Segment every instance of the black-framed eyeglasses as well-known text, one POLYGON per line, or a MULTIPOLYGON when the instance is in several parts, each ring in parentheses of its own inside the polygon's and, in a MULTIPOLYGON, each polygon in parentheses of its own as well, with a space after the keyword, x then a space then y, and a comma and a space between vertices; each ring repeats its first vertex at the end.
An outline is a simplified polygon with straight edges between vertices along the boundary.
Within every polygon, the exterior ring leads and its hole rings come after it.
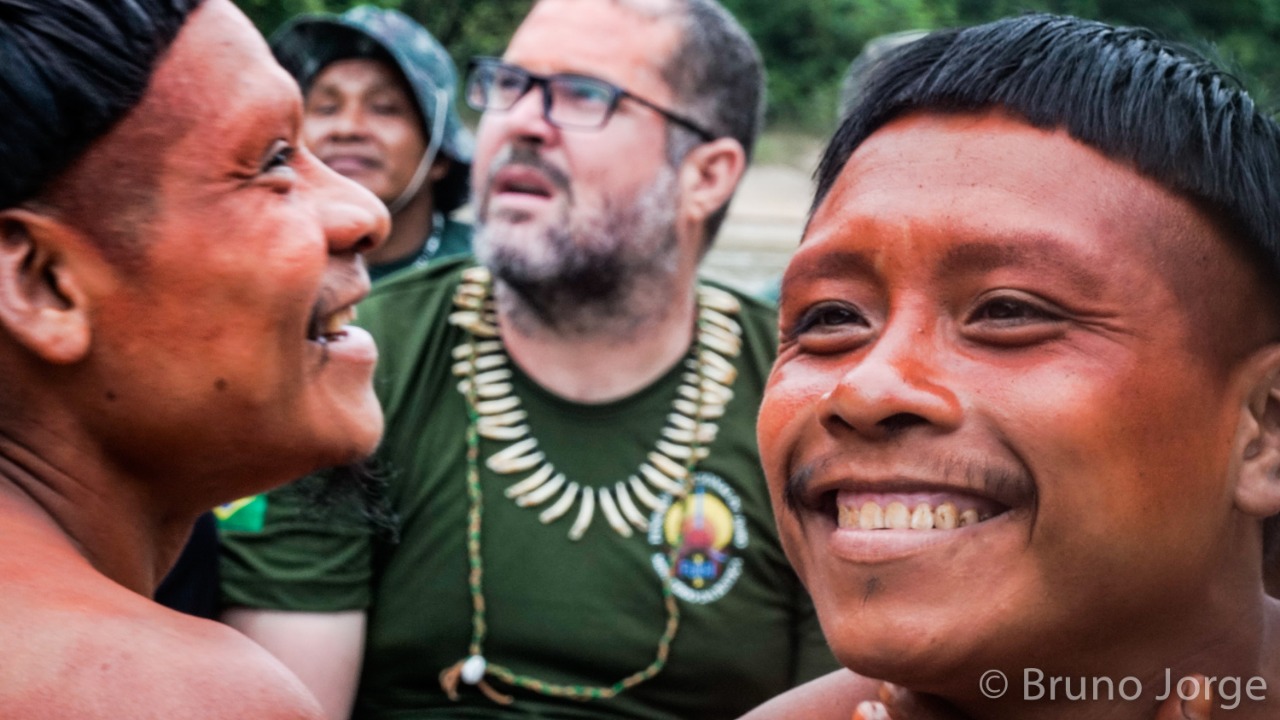
POLYGON ((533 86, 541 87, 543 116, 551 125, 562 128, 593 130, 602 128, 614 113, 620 100, 625 97, 653 110, 668 120, 693 132, 705 142, 713 141, 717 136, 693 121, 599 78, 569 73, 538 75, 493 57, 477 57, 470 60, 464 96, 468 105, 478 111, 505 111, 511 109, 533 86))

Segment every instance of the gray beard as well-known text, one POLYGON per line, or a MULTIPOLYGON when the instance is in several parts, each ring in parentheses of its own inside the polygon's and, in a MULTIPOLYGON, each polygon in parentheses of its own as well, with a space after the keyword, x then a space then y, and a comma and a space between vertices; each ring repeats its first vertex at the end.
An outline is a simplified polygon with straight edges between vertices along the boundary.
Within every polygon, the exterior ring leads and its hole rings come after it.
POLYGON ((512 237, 530 233, 501 223, 479 222, 475 238, 476 256, 493 274, 501 290, 500 299, 513 322, 524 332, 536 332, 538 326, 562 336, 629 338, 654 319, 662 317, 670 306, 671 282, 678 265, 677 240, 675 233, 676 185, 674 169, 666 167, 634 202, 624 207, 611 204, 589 217, 574 217, 571 195, 560 221, 527 238, 512 237), (533 242, 544 248, 541 260, 527 249, 533 242))

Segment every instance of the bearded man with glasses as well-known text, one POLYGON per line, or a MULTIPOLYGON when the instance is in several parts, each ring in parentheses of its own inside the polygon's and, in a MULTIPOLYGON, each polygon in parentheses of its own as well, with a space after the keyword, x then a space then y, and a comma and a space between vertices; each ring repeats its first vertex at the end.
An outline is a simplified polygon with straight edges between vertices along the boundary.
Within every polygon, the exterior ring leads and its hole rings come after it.
POLYGON ((396 543, 357 517, 313 519, 302 507, 297 488, 269 495, 261 530, 228 536, 224 580, 242 627, 297 670, 337 717, 389 717, 733 718, 794 684, 835 667, 805 593, 781 553, 755 446, 754 421, 776 341, 774 311, 732 290, 700 281, 696 275, 749 158, 761 118, 763 73, 757 49, 736 21, 713 0, 540 0, 500 58, 478 58, 469 68, 465 100, 482 112, 473 167, 477 258, 406 272, 374 289, 359 318, 381 343, 378 389, 389 419, 379 458, 389 474, 386 499, 398 518, 396 543))

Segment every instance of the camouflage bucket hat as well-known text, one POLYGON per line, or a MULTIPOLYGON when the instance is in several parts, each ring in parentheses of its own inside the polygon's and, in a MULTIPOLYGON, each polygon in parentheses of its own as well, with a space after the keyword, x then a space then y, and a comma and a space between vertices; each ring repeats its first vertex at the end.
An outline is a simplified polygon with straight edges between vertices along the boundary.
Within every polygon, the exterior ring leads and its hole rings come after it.
POLYGON ((466 202, 474 142, 472 135, 462 123, 456 111, 457 75, 454 63, 441 45, 426 29, 403 13, 362 5, 340 14, 303 14, 284 24, 271 36, 270 45, 281 65, 294 76, 305 91, 321 70, 332 62, 350 58, 388 59, 398 68, 410 87, 424 123, 423 132, 453 164, 449 174, 435 185, 436 208, 446 214, 466 202))

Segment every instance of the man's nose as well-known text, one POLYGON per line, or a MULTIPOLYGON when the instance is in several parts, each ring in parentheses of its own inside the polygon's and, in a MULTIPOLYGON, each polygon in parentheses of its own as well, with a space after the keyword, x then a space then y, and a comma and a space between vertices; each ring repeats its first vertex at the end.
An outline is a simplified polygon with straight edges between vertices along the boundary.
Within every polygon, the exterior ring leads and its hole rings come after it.
POLYGON ((896 326, 888 326, 854 364, 846 369, 837 382, 820 400, 820 419, 833 432, 852 431, 871 439, 889 439, 915 429, 934 432, 947 432, 960 426, 963 414, 962 405, 955 393, 946 385, 947 369, 942 366, 944 354, 937 349, 935 336, 929 330, 913 329, 904 324, 896 326))
POLYGON ((353 252, 368 252, 382 244, 387 238, 390 227, 390 217, 385 204, 364 187, 328 168, 316 160, 316 185, 317 189, 316 206, 332 255, 353 252))
POLYGON ((366 130, 366 119, 365 114, 358 103, 345 103, 329 116, 327 126, 328 134, 335 137, 345 138, 361 136, 366 130))

